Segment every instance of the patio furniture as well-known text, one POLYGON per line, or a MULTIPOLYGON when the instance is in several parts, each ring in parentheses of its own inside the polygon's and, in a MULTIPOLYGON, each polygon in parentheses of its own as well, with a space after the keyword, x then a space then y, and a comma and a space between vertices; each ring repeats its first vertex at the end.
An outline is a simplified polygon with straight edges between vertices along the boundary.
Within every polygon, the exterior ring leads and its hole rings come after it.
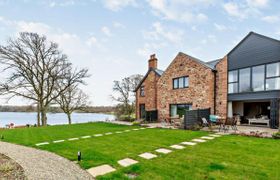
POLYGON ((208 122, 206 118, 202 117, 204 118, 201 118, 203 128, 204 127, 210 127, 211 126, 211 122, 208 122))
POLYGON ((237 120, 239 120, 235 117, 230 117, 226 118, 226 120, 224 121, 224 125, 223 126, 224 132, 228 131, 231 126, 232 130, 236 131, 237 129, 237 120))
POLYGON ((267 116, 263 116, 260 118, 248 118, 249 124, 250 125, 253 123, 257 123, 266 124, 269 128, 270 123, 269 125, 270 118, 269 120, 267 116))
POLYGON ((219 117, 215 115, 210 115, 209 118, 212 123, 216 123, 219 117))

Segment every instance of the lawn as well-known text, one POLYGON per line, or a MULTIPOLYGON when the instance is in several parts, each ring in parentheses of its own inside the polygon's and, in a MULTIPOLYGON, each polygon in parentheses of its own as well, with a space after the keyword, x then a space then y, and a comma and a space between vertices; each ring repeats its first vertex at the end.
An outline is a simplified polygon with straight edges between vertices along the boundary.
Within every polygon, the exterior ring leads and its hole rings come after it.
POLYGON ((77 124, 68 126, 64 125, 39 128, 20 129, 10 130, 0 130, 0 135, 4 134, 4 141, 30 146, 54 152, 75 162, 77 152, 81 151, 84 159, 79 163, 84 169, 104 164, 108 164, 116 168, 116 172, 103 176, 97 178, 102 179, 128 179, 127 174, 136 175, 138 179, 280 179, 280 152, 280 140, 254 138, 229 135, 214 139, 191 147, 189 146, 182 150, 174 150, 171 154, 163 155, 156 153, 159 157, 151 160, 147 160, 141 159, 138 155, 145 152, 150 152, 155 153, 155 149, 162 147, 168 148, 170 145, 177 144, 183 141, 189 141, 194 138, 200 137, 208 133, 201 131, 191 131, 160 129, 147 129, 136 131, 132 130, 129 132, 85 139, 81 139, 76 141, 68 141, 36 147, 35 144, 41 142, 72 138, 109 132, 124 131, 122 130, 140 128, 136 126, 130 126, 116 125, 104 123, 89 123, 85 124, 77 124), (139 161, 138 164, 125 168, 118 165, 117 160, 129 157, 139 161))

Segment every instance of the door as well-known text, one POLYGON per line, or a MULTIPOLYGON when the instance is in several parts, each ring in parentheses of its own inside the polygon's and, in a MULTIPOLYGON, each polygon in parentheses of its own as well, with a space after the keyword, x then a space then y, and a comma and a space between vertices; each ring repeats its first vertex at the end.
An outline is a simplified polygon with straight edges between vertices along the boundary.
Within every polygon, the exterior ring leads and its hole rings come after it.
POLYGON ((140 111, 140 119, 145 119, 146 117, 145 104, 140 104, 139 109, 140 107, 139 113, 140 111))

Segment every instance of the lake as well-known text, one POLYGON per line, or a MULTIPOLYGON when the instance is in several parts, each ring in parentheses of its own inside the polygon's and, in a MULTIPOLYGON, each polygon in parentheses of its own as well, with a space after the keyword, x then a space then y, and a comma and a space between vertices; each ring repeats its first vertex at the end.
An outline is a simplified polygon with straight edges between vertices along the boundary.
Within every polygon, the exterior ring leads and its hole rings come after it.
MULTIPOLYGON (((22 125, 31 124, 33 125, 37 123, 37 114, 34 112, 26 113, 28 112, 0 112, 0 127, 5 127, 6 124, 14 123, 16 127, 17 126, 22 125)), ((92 122, 110 120, 110 121, 115 120, 115 116, 114 115, 95 113, 73 113, 72 116, 72 123, 81 123, 92 122)), ((47 115, 48 121, 47 123, 51 125, 63 124, 67 124, 68 120, 66 114, 62 113, 48 113, 47 115)))

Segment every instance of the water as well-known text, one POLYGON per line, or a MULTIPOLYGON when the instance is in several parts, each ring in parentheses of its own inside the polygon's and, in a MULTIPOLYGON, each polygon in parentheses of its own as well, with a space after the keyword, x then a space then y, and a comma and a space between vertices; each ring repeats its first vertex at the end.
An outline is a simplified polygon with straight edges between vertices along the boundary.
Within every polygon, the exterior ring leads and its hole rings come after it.
MULTIPOLYGON (((37 114, 34 112, 26 113, 28 112, 0 112, 0 127, 5 127, 6 124, 14 123, 16 127, 17 126, 29 124, 35 125, 37 121, 37 114)), ((73 113, 72 116, 72 123, 82 123, 100 121, 110 120, 114 120, 116 116, 112 115, 95 113, 73 113)), ((62 113, 48 113, 47 116, 48 121, 47 123, 51 125, 62 124, 67 124, 68 120, 66 114, 62 113)))

